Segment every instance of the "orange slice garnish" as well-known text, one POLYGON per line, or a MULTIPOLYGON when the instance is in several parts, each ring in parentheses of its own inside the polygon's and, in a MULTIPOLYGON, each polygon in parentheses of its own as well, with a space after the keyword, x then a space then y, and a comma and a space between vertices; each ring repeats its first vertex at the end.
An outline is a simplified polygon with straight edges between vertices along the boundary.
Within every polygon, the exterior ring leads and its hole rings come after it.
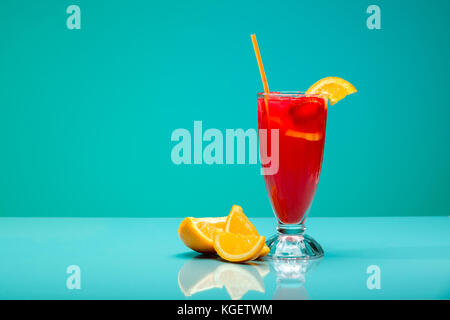
POLYGON ((288 136, 296 138, 301 138, 310 141, 318 141, 322 139, 323 135, 323 134, 319 132, 315 133, 302 132, 290 129, 288 129, 285 134, 287 136, 288 136))
POLYGON ((341 78, 337 77, 328 77, 318 81, 309 88, 305 93, 308 94, 322 95, 327 97, 332 105, 333 105, 347 96, 356 92, 357 92, 356 88, 349 82, 341 78))

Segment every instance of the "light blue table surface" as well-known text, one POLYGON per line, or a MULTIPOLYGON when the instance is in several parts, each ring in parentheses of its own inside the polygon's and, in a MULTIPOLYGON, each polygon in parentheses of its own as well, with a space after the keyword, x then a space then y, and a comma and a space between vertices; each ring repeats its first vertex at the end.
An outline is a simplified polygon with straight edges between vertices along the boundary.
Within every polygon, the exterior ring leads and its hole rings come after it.
MULTIPOLYGON (((177 229, 182 219, 101 218, 0 218, 0 299, 279 299, 450 299, 450 217, 424 217, 392 218, 312 218, 307 221, 308 233, 321 243, 325 251, 325 258, 312 263, 289 263, 266 260, 251 264, 235 264, 223 262, 215 258, 205 258, 187 249, 178 238, 177 229), (67 274, 67 268, 73 264, 79 267, 80 289, 69 289, 66 280, 74 274, 67 274), (378 278, 380 289, 372 288, 378 278)), ((275 219, 252 219, 261 234, 268 236, 275 231, 275 219)))

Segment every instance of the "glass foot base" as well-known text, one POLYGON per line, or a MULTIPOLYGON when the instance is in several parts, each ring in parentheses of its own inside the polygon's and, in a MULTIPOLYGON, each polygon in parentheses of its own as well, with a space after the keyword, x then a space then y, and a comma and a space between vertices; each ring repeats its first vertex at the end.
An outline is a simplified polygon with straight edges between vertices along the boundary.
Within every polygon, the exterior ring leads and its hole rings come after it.
POLYGON ((285 233, 283 229, 278 228, 278 233, 267 240, 266 243, 270 250, 269 257, 276 259, 317 259, 323 257, 324 251, 318 242, 311 237, 302 232, 298 233, 285 233))

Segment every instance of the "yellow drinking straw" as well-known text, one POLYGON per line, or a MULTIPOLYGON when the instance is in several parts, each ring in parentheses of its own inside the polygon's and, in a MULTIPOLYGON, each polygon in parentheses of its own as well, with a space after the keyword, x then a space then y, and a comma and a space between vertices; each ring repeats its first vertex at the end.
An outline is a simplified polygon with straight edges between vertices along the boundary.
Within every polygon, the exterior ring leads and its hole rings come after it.
POLYGON ((255 34, 254 33, 251 37, 256 57, 261 76, 263 84, 265 95, 266 114, 269 115, 268 108, 269 88, 268 84, 263 65, 257 41, 255 34))
POLYGON ((255 53, 257 61, 261 76, 264 88, 264 91, 268 96, 269 92, 269 88, 268 84, 263 65, 259 49, 257 41, 255 34, 254 33, 251 37, 255 53))

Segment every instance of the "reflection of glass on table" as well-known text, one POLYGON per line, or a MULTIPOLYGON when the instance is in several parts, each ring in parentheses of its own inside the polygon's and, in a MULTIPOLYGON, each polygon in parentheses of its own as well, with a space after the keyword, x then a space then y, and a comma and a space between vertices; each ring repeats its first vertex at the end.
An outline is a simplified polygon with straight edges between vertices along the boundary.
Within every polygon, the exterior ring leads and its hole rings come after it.
POLYGON ((310 300, 305 287, 306 279, 306 274, 315 269, 320 263, 322 259, 307 260, 293 259, 275 259, 271 261, 271 265, 276 274, 276 280, 277 286, 273 298, 275 300, 310 300))

